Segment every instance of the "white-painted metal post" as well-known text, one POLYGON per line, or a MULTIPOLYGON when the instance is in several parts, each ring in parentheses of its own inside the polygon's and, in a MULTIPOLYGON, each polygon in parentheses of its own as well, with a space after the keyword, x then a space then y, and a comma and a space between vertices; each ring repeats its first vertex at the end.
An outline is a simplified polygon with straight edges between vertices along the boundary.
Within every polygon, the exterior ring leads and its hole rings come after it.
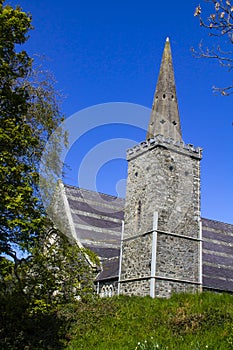
POLYGON ((99 282, 97 282, 97 295, 99 295, 99 282))
POLYGON ((150 289, 150 296, 153 298, 155 298, 155 285, 156 267, 156 262, 157 244, 157 238, 158 220, 158 212, 154 212, 153 219, 153 224, 152 243, 152 247, 151 266, 151 270, 150 289))
POLYGON ((199 247, 199 278, 200 288, 200 292, 202 292, 203 276, 202 278, 203 274, 203 270, 202 272, 203 266, 202 268, 203 263, 202 256, 202 223, 200 219, 199 226, 199 240, 200 238, 199 247))
POLYGON ((119 265, 119 270, 118 285, 118 295, 120 295, 120 283, 121 277, 122 261, 123 245, 124 228, 124 221, 122 221, 122 225, 121 238, 120 250, 119 265))

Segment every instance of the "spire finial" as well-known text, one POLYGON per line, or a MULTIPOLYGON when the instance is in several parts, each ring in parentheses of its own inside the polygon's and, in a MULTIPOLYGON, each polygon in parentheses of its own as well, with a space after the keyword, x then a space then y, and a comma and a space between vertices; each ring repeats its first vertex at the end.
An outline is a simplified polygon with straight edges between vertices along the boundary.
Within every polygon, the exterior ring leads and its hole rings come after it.
POLYGON ((166 39, 166 42, 170 42, 170 40, 168 36, 166 39))
POLYGON ((171 138, 177 141, 181 141, 182 139, 178 107, 174 74, 171 51, 169 38, 167 36, 165 45, 158 79, 155 93, 153 103, 151 116, 150 121, 148 128, 147 139, 151 138, 158 134, 162 135, 167 138, 171 138))

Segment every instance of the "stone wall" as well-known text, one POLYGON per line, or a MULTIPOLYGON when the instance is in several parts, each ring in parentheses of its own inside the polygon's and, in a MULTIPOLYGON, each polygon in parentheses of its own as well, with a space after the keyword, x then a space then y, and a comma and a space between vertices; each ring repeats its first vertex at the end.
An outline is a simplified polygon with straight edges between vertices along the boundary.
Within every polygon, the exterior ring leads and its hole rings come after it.
POLYGON ((143 277, 147 278, 150 276, 151 266, 151 253, 152 235, 148 233, 148 235, 140 237, 136 237, 135 239, 129 240, 124 241, 123 247, 123 251, 124 263, 122 267, 122 276, 124 273, 124 279, 131 280, 129 279, 139 278, 139 279, 143 277))
POLYGON ((170 297, 172 293, 181 293, 188 292, 193 293, 197 291, 197 286, 198 285, 189 283, 191 284, 184 283, 177 281, 173 281, 159 280, 160 279, 156 280, 155 289, 155 296, 158 297, 164 297, 168 298, 170 297))
POLYGON ((154 212, 158 212, 158 221, 156 235, 156 265, 155 272, 157 293, 161 296, 167 296, 167 290, 175 291, 177 289, 185 290, 193 284, 193 288, 199 288, 200 236, 200 169, 201 149, 179 142, 174 143, 171 139, 165 139, 159 136, 151 140, 144 142, 128 152, 128 178, 125 211, 125 227, 122 259, 121 288, 121 293, 130 294, 150 295, 150 282, 151 274, 152 248, 153 216, 154 212), (161 289, 163 277, 170 280, 171 287, 164 287, 164 293, 161 289), (142 286, 141 292, 138 284, 139 279, 142 286), (146 282, 145 286, 141 279, 143 276, 146 282), (183 287, 176 287, 181 283, 183 287))
POLYGON ((121 284, 121 294, 124 294, 132 296, 132 295, 141 296, 148 296, 148 291, 150 288, 150 280, 148 279, 144 279, 140 280, 139 278, 139 280, 123 282, 121 284))
POLYGON ((156 264, 157 268, 157 274, 160 276, 168 277, 173 277, 177 279, 181 279, 189 281, 197 281, 199 277, 199 272, 198 268, 193 267, 198 267, 199 261, 199 252, 198 245, 196 240, 189 240, 185 238, 179 237, 168 236, 167 234, 158 234, 157 247, 157 260, 156 264))

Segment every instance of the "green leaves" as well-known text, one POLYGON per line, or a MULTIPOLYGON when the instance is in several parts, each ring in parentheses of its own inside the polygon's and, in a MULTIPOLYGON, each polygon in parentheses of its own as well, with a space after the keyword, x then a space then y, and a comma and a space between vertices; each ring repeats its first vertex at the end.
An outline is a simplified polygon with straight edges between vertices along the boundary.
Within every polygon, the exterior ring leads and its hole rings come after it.
MULTIPOLYGON (((31 16, 22 11, 20 7, 16 7, 15 9, 8 5, 4 6, 4 8, 1 4, 0 9, 0 21, 1 25, 0 26, 1 36, 0 43, 1 43, 7 40, 7 47, 13 48, 15 44, 23 44, 28 38, 27 34, 30 28, 32 30, 31 20, 31 16)), ((4 48, 5 48, 5 45, 0 45, 4 48)), ((6 1, 2 1, 3 4, 6 1)))
MULTIPOLYGON (((31 16, 22 11, 18 6, 15 10, 10 6, 4 6, 4 1, 0 0, 0 184, 0 320, 4 327, 0 326, 0 333, 3 337, 0 341, 0 347, 7 348, 24 348, 23 333, 30 329, 31 322, 34 320, 36 332, 42 326, 38 322, 48 316, 54 326, 54 317, 51 310, 55 305, 73 301, 80 298, 84 299, 93 293, 92 270, 88 259, 97 262, 96 256, 87 251, 83 251, 75 244, 52 228, 52 224, 46 216, 39 190, 39 171, 42 153, 49 138, 55 130, 59 130, 50 145, 51 149, 46 148, 47 156, 44 166, 49 174, 59 174, 62 165, 59 158, 63 143, 66 144, 66 136, 59 126, 63 118, 60 113, 60 97, 54 87, 54 80, 49 75, 41 73, 41 69, 34 68, 33 61, 21 47, 28 39, 31 27, 31 16), (16 331, 14 317, 18 320, 16 331), (21 324, 26 326, 22 331, 21 324)), ((33 339, 33 345, 29 342, 28 348, 38 348, 39 341, 33 339)), ((50 190, 45 177, 44 182, 46 190, 50 190)), ((57 348, 58 343, 54 342, 52 348, 57 348)))
MULTIPOLYGON (((29 33, 32 28, 31 21, 31 15, 25 13, 19 7, 13 8, 1 1, 0 6, 0 127, 0 180, 1 184, 0 193, 0 241, 4 242, 0 247, 0 253, 15 255, 21 249, 28 249, 37 243, 38 237, 46 231, 45 211, 42 206, 38 189, 39 169, 40 158, 44 147, 49 137, 62 121, 59 110, 58 95, 54 88, 54 81, 42 74, 32 66, 33 61, 21 47, 29 38, 29 33)), ((61 148, 57 140, 57 145, 53 151, 53 163, 47 165, 56 170, 60 169, 59 152, 61 148)), ((63 142, 64 138, 62 132, 59 142, 63 142)))
POLYGON ((83 298, 93 293, 92 270, 82 250, 72 241, 72 245, 65 236, 54 230, 52 230, 43 240, 39 241, 36 247, 31 250, 31 258, 27 265, 28 272, 26 273, 26 277, 24 285, 24 289, 27 295, 29 295, 32 303, 30 307, 31 311, 34 307, 34 304, 39 300, 44 303, 49 307, 53 305, 70 302, 74 302, 78 298, 83 298))

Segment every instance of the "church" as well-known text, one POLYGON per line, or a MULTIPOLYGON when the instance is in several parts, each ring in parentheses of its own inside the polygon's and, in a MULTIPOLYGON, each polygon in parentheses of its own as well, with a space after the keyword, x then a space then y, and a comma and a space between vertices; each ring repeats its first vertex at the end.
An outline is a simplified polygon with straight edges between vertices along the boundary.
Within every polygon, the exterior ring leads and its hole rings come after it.
POLYGON ((127 151, 128 173, 126 195, 125 199, 63 184, 59 181, 56 211, 63 219, 63 225, 68 235, 75 237, 78 246, 93 250, 101 260, 101 270, 96 272, 96 292, 101 296, 110 296, 118 294, 158 297, 169 297, 172 293, 201 291, 205 290, 233 292, 233 225, 200 217, 200 165, 202 158, 202 148, 184 143, 182 136, 170 44, 167 37, 164 49, 146 139, 127 151))

